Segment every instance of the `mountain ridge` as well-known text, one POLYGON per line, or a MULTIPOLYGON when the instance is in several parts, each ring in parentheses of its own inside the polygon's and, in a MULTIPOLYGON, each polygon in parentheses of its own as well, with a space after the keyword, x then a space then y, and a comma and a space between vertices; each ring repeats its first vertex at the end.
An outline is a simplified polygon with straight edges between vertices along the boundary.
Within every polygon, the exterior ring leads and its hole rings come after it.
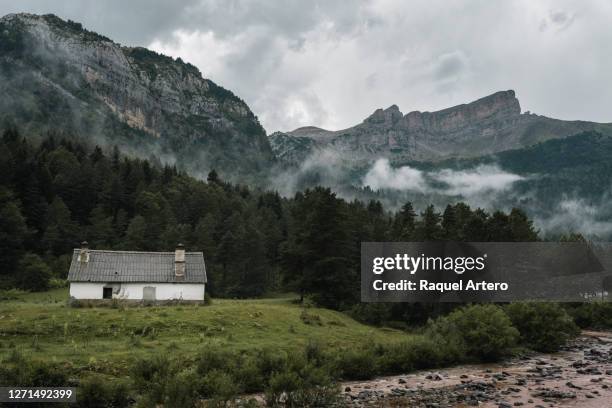
POLYGON ((265 131, 247 104, 230 91, 203 77, 195 66, 141 47, 125 47, 106 37, 83 28, 81 24, 52 15, 7 14, 0 19, 0 89, 7 97, 0 104, 0 112, 6 121, 17 123, 27 133, 41 134, 54 130, 83 135, 102 145, 117 145, 130 154, 147 157, 152 154, 193 173, 203 173, 212 168, 233 175, 247 175, 267 170, 274 161, 265 131))
POLYGON ((411 111, 404 115, 396 104, 384 109, 377 109, 359 124, 342 130, 331 131, 313 127, 303 127, 290 132, 276 132, 269 136, 273 151, 279 159, 290 164, 298 164, 319 150, 330 150, 342 158, 359 163, 364 163, 381 156, 388 158, 393 162, 414 161, 436 161, 451 158, 474 157, 528 146, 551 139, 562 138, 587 131, 598 131, 612 135, 612 124, 581 121, 564 121, 521 111, 520 103, 513 90, 496 92, 471 102, 432 112, 411 111))

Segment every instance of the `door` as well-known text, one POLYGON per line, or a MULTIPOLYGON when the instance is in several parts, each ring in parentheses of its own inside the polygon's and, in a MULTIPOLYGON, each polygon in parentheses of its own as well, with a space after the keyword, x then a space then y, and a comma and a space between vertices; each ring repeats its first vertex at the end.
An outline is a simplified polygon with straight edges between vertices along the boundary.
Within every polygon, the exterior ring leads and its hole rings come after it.
POLYGON ((143 300, 150 301, 155 301, 156 299, 156 288, 154 287, 147 286, 143 288, 143 300))
POLYGON ((104 287, 103 290, 103 299, 112 299, 113 288, 111 287, 104 287))

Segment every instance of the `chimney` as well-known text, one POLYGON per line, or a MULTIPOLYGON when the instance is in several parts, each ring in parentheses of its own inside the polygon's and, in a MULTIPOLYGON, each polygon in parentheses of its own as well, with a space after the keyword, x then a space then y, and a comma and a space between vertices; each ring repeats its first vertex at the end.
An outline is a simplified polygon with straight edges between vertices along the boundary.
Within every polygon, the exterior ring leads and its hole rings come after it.
POLYGON ((88 263, 89 261, 89 255, 90 255, 87 241, 82 241, 81 246, 78 257, 78 261, 82 263, 88 263))
POLYGON ((177 280, 183 280, 185 276, 185 250, 184 245, 180 243, 176 246, 175 253, 175 275, 177 280))

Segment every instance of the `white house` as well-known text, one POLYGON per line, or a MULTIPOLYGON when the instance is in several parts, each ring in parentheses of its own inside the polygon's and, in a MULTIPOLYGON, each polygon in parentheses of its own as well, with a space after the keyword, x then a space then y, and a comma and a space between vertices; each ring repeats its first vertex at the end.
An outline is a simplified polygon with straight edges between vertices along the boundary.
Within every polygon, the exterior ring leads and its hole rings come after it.
POLYGON ((115 299, 157 301, 176 300, 203 301, 207 279, 203 252, 186 252, 180 243, 174 252, 109 251, 105 250, 90 250, 85 241, 81 248, 74 251, 68 277, 70 284, 70 296, 76 299, 115 299))

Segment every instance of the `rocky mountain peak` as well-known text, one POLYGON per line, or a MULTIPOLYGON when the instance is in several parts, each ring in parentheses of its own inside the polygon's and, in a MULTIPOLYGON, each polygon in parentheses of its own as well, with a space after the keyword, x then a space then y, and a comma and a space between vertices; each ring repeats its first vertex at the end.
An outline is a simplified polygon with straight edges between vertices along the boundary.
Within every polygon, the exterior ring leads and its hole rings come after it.
POLYGON ((394 104, 384 110, 380 108, 378 109, 367 118, 363 122, 376 125, 391 126, 398 122, 404 116, 397 105, 394 104))
POLYGON ((303 161, 318 150, 330 150, 356 165, 368 163, 377 158, 384 157, 395 163, 410 161, 434 161, 449 158, 466 158, 525 147, 551 139, 566 137, 588 130, 601 129, 601 125, 596 123, 563 121, 535 115, 521 114, 520 104, 513 90, 500 91, 471 102, 432 112, 413 111, 403 116, 397 106, 393 105, 386 109, 378 109, 361 123, 350 128, 326 133, 322 138, 320 132, 304 130, 299 133, 299 141, 292 132, 281 138, 277 135, 270 138, 273 151, 281 158, 289 158, 293 163, 303 161))

